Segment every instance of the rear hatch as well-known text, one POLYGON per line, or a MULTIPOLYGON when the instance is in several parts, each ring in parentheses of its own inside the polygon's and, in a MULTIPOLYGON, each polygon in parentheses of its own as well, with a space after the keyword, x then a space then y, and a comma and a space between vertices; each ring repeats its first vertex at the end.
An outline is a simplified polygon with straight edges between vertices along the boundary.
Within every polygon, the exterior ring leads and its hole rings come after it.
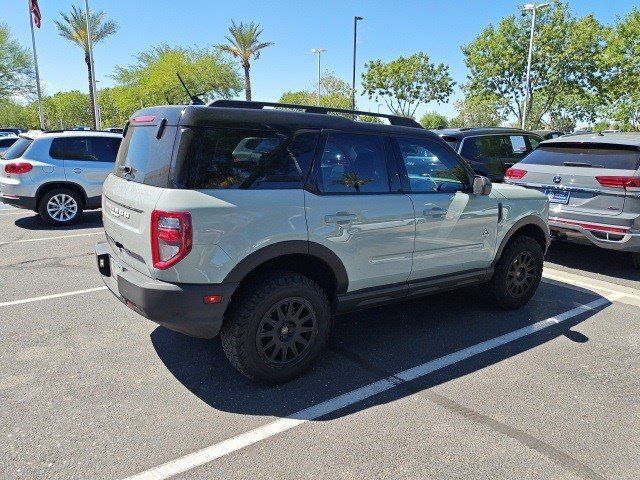
POLYGON ((136 113, 129 123, 119 150, 114 170, 104 183, 103 198, 103 222, 106 235, 116 257, 114 260, 149 276, 154 277, 150 232, 151 216, 157 202, 165 188, 169 185, 169 174, 179 115, 165 109, 146 109, 136 113))
POLYGON ((523 184, 537 189, 548 195, 551 210, 556 212, 563 211, 612 216, 620 215, 623 211, 626 197, 629 193, 624 187, 622 179, 635 177, 640 166, 640 154, 637 147, 604 143, 567 142, 561 143, 552 142, 542 144, 528 156, 512 168, 516 171, 516 176, 510 175, 511 183, 523 184), (525 170, 524 176, 520 177, 525 170))

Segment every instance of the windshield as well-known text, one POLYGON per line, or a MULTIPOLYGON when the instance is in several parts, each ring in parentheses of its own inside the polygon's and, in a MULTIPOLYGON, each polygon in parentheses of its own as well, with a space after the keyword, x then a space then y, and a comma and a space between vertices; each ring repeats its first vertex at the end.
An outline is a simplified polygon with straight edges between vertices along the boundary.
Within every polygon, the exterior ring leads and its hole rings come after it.
POLYGON ((529 164, 578 167, 635 170, 640 167, 640 152, 636 150, 617 148, 610 146, 599 147, 595 145, 582 146, 578 147, 574 146, 542 145, 521 161, 522 164, 529 164))
POLYGON ((16 159, 22 156, 33 141, 33 139, 25 138, 21 138, 12 145, 12 146, 7 149, 3 156, 3 160, 11 160, 16 159))

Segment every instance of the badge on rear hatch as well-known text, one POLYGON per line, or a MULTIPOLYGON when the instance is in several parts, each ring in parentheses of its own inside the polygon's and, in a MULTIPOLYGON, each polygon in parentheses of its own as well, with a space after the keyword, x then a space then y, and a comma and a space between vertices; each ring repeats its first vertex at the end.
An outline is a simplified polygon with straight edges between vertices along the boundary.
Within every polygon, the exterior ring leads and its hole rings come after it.
POLYGON ((130 213, 114 205, 107 201, 106 200, 106 205, 110 213, 116 217, 122 217, 128 219, 130 218, 130 213))

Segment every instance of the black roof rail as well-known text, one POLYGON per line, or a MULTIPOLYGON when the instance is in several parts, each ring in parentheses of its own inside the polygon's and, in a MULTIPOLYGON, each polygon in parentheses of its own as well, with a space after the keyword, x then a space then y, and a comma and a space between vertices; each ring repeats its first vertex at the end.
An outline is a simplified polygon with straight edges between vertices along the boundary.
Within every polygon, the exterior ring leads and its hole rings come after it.
POLYGON ((234 108, 261 109, 265 107, 271 107, 301 110, 306 113, 326 114, 330 112, 354 115, 364 115, 387 119, 391 125, 410 127, 424 129, 416 120, 411 118, 388 114, 379 113, 329 107, 291 104, 273 102, 251 101, 219 99, 210 101, 205 106, 212 107, 234 108))

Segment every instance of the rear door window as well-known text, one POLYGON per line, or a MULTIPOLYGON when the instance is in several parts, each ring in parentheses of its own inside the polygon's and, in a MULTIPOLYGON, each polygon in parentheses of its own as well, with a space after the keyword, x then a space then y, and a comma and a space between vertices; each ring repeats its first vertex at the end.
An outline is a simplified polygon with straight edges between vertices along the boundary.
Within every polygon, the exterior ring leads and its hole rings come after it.
POLYGON ((292 134, 267 130, 211 128, 192 128, 184 137, 189 144, 185 154, 179 154, 182 158, 177 161, 177 182, 183 187, 193 189, 280 189, 301 188, 308 173, 318 140, 319 132, 311 130, 301 130, 292 134))
POLYGON ((319 169, 317 177, 318 189, 325 193, 389 193, 390 189, 384 146, 384 137, 379 135, 369 135, 334 132, 329 132, 327 137, 319 164, 319 169))
POLYGON ((514 163, 525 157, 529 151, 525 139, 524 135, 486 135, 488 136, 471 137, 466 140, 462 154, 467 158, 476 159, 512 159, 514 163))
POLYGON ((121 138, 83 137, 63 137, 53 139, 50 147, 49 154, 52 158, 59 159, 104 162, 111 163, 115 162, 121 138))
POLYGON ((637 170, 640 166, 640 154, 638 150, 595 145, 587 146, 577 146, 547 145, 543 144, 523 160, 521 163, 528 164, 593 168, 598 168, 628 170, 637 170))

